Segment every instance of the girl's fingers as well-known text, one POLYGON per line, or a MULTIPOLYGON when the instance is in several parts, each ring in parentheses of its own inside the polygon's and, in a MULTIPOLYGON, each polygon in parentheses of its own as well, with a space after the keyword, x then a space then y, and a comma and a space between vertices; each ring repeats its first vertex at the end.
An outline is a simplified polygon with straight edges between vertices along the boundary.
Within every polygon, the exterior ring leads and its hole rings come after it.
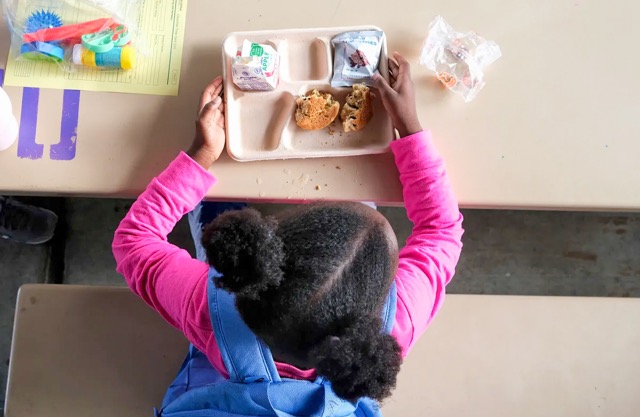
POLYGON ((390 73, 395 77, 396 79, 399 71, 399 65, 394 59, 390 58, 389 61, 389 69, 390 73))
POLYGON ((396 77, 393 73, 389 72, 389 83, 391 87, 395 87, 396 81, 397 83, 397 79, 396 77))
POLYGON ((219 76, 206 86, 201 95, 199 111, 202 111, 206 104, 212 101, 215 97, 219 95, 223 88, 222 83, 222 77, 219 76))
POLYGON ((206 103, 203 106, 199 116, 200 120, 204 122, 211 121, 219 107, 222 101, 218 95, 213 100, 206 103))
POLYGON ((373 75, 373 79, 377 88, 381 95, 381 99, 386 97, 390 94, 394 93, 394 91, 387 81, 380 75, 376 73, 376 74, 373 75))
POLYGON ((222 81, 216 88, 213 93, 211 99, 212 99, 219 96, 220 97, 222 96, 223 90, 223 86, 222 81))
POLYGON ((218 110, 219 111, 216 111, 214 118, 215 123, 222 128, 224 128, 224 114, 218 110))
POLYGON ((395 79, 393 80, 397 79, 399 74, 396 72, 391 72, 390 70, 389 74, 390 78, 395 79))
POLYGON ((401 55, 397 52, 396 51, 393 55, 398 64, 398 77, 400 77, 400 75, 404 75, 406 72, 407 76, 410 72, 410 65, 408 61, 401 55))

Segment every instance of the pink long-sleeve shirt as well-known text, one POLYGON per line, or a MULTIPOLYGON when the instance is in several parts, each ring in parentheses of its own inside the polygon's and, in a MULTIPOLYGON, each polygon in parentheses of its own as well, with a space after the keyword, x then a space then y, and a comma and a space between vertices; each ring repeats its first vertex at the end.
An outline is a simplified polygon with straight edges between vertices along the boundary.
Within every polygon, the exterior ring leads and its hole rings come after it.
MULTIPOLYGON (((192 258, 187 251, 168 243, 167 236, 181 217, 193 209, 216 182, 215 177, 182 152, 159 176, 154 179, 133 205, 116 230, 112 246, 117 265, 117 271, 124 276, 129 287, 169 323, 183 332, 189 341, 206 355, 214 367, 228 377, 210 322, 207 291, 208 264, 192 258)), ((403 358, 425 330, 443 303, 446 286, 452 278, 461 251, 462 219, 443 164, 428 132, 420 132, 393 142, 391 146, 400 176, 407 213, 414 226, 404 248, 400 251, 398 271, 395 278, 397 289, 397 310, 392 334, 401 346, 403 358)), ((289 364, 275 363, 281 376, 299 379, 310 379, 315 377, 314 370, 301 370, 289 364)))

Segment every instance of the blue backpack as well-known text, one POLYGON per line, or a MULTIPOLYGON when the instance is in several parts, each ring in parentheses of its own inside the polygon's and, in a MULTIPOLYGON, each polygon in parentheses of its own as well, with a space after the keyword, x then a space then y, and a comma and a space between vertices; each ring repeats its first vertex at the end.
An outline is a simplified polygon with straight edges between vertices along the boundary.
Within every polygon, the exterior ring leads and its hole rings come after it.
MULTIPOLYGON (((370 417, 381 416, 377 402, 368 398, 362 398, 355 404, 341 399, 334 393, 328 380, 319 376, 315 381, 305 381, 280 377, 269 349, 245 324, 235 306, 233 295, 216 287, 213 281, 221 276, 211 267, 208 282, 208 300, 212 325, 224 364, 229 373, 228 380, 213 368, 204 354, 192 345, 176 378, 167 391, 160 410, 155 412, 156 417, 214 417, 267 416, 288 417, 301 416, 324 417, 345 417, 349 416, 370 417)), ((390 333, 394 323, 396 308, 396 288, 394 283, 387 298, 383 311, 383 331, 390 333)))

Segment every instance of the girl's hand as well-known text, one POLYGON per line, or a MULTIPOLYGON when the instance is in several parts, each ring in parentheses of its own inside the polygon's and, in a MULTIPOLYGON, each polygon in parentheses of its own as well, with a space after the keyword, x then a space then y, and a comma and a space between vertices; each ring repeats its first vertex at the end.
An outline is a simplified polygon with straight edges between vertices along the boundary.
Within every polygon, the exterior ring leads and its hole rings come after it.
POLYGON ((402 56, 397 52, 393 54, 395 59, 389 58, 390 85, 384 78, 378 74, 373 76, 384 106, 391 118, 393 125, 398 131, 401 138, 418 132, 422 130, 417 114, 415 98, 415 87, 410 72, 410 63, 402 56))
POLYGON ((198 117, 196 121, 196 134, 192 145, 187 154, 204 168, 209 169, 213 163, 218 159, 224 148, 225 142, 224 109, 224 104, 221 95, 223 88, 223 84, 222 77, 218 77, 205 87, 201 96, 198 117))

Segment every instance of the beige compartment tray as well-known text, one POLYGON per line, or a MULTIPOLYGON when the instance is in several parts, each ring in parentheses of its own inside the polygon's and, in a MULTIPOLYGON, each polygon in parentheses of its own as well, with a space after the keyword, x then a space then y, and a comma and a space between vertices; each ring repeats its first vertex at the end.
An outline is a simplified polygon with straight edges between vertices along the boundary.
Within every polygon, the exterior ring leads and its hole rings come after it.
MULTIPOLYGON (((343 105, 351 87, 331 88, 330 83, 333 72, 333 50, 330 39, 343 31, 382 30, 374 26, 357 26, 313 29, 294 29, 269 31, 235 32, 228 34, 223 41, 223 71, 225 87, 227 150, 231 157, 238 161, 347 156, 382 153, 386 151, 393 136, 392 124, 377 94, 374 100, 374 116, 363 130, 356 132, 343 133, 340 117, 328 128, 308 132, 298 127, 294 118, 296 97, 314 88, 330 92, 343 105), (231 66, 233 58, 245 39, 274 47, 280 55, 280 78, 277 90, 265 92, 243 91, 236 87, 231 76, 231 66)), ((379 69, 383 76, 388 77, 387 52, 386 38, 383 40, 379 69)))

